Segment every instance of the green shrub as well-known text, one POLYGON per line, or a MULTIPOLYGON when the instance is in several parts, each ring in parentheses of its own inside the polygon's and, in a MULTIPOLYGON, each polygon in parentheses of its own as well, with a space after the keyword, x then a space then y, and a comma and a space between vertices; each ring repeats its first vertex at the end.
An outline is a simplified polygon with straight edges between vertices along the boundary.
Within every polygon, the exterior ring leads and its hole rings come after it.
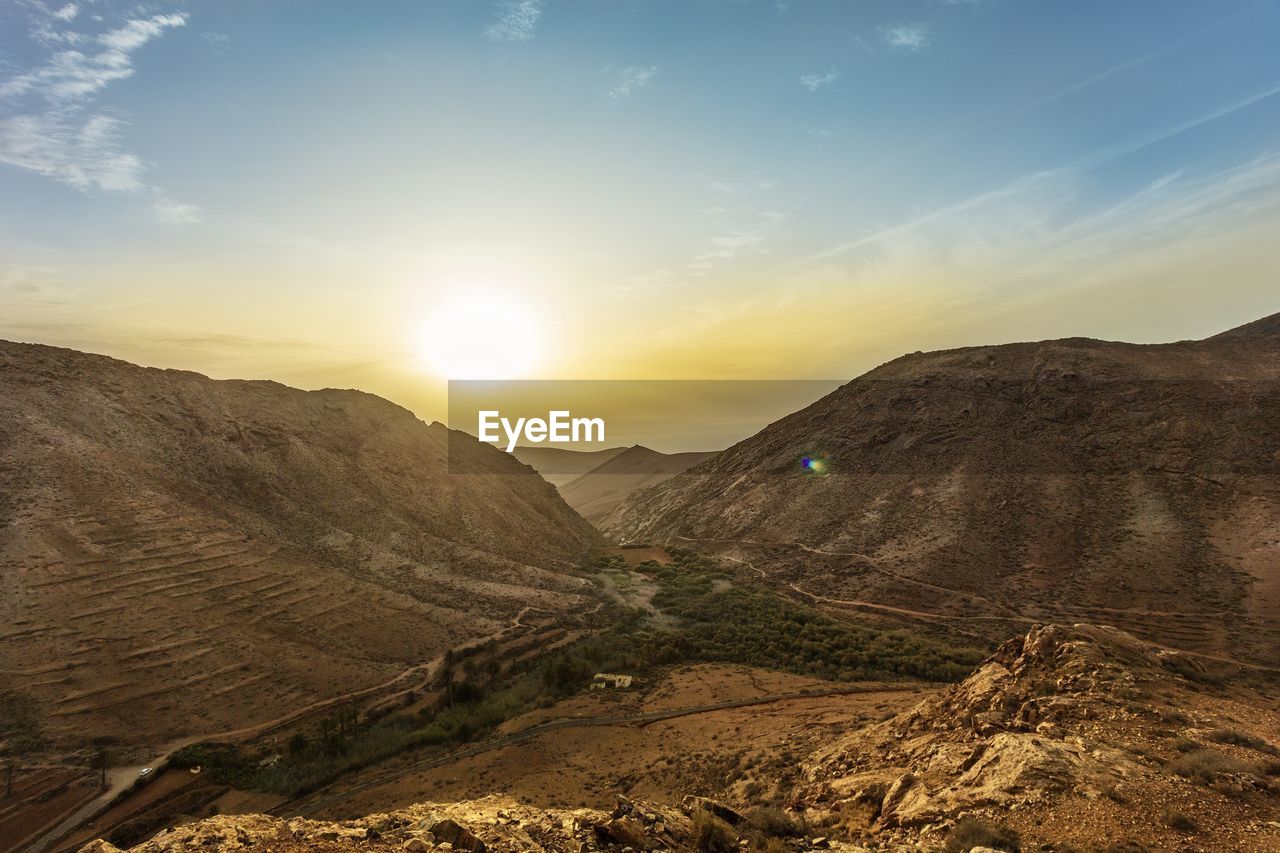
POLYGON ((1011 853, 1020 853, 1020 841, 1018 833, 1009 827, 989 823, 973 818, 964 818, 957 823, 948 836, 945 848, 946 853, 966 853, 974 847, 986 847, 1011 853))
POLYGON ((764 836, 770 838, 784 838, 797 837, 805 834, 805 827, 791 815, 779 808, 770 806, 753 808, 746 815, 746 819, 749 825, 764 836))
POLYGON ((1280 755, 1280 750, 1260 738, 1232 729, 1220 728, 1209 732, 1205 735, 1206 739, 1214 743, 1235 745, 1271 755, 1280 755))
POLYGON ((704 810, 698 810, 693 817, 693 839, 695 849, 703 853, 735 853, 739 848, 737 835, 724 821, 704 810))
POLYGON ((1166 769, 1175 774, 1203 784, 1210 784, 1220 775, 1228 773, 1252 773, 1256 768, 1251 765, 1216 750, 1206 749, 1195 749, 1180 756, 1166 765, 1166 769))
POLYGON ((1167 805, 1162 808, 1161 817, 1166 826, 1179 832, 1190 834, 1198 832, 1199 828, 1193 818, 1167 805))

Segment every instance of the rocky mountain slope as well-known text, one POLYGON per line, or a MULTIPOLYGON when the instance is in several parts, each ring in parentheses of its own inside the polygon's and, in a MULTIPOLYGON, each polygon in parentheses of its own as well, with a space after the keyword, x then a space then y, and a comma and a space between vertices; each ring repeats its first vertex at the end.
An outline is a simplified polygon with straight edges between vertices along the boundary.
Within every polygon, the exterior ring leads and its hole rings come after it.
POLYGON ((917 625, 942 623, 995 638, 1034 621, 1100 621, 1170 645, 1280 665, 1280 320, 1280 314, 1203 341, 1141 345, 1074 339, 917 353, 889 362, 716 456, 687 475, 633 495, 599 525, 614 539, 714 548, 827 605, 917 625))
POLYGON ((594 523, 605 517, 632 493, 671 480, 689 469, 714 456, 715 452, 691 452, 666 454, 636 444, 559 488, 566 502, 588 520, 594 523))
POLYGON ((841 815, 850 838, 878 838, 881 843, 942 843, 961 817, 1010 825, 1023 837, 1023 849, 1095 849, 1104 842, 1137 845, 1113 849, 1280 850, 1280 709, 1270 689, 1212 679, 1197 660, 1156 647, 1109 627, 1050 625, 1008 641, 968 679, 908 711, 849 735, 806 761, 807 786, 800 798, 812 810, 841 815))
POLYGON ((216 381, 187 372, 143 368, 100 356, 34 345, 0 343, 0 686, 8 738, 75 748, 96 739, 118 751, 232 729, 390 680, 457 644, 502 630, 526 607, 557 613, 580 605, 581 580, 566 573, 599 537, 540 477, 507 475, 526 469, 508 455, 432 424, 378 397, 349 390, 301 391, 270 382, 216 381), (467 453, 468 475, 447 474, 448 453, 467 453))

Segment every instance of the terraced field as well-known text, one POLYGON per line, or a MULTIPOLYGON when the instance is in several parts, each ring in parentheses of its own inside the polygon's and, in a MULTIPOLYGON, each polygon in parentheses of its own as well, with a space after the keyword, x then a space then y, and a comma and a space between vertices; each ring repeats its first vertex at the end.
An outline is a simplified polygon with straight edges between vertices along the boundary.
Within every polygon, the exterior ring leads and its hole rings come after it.
POLYGON ((573 568, 599 536, 561 501, 554 489, 501 452, 422 421, 387 401, 357 392, 302 392, 271 383, 213 381, 195 374, 153 370, 73 351, 0 343, 0 698, 0 747, 19 753, 19 764, 68 762, 83 768, 103 749, 112 767, 153 760, 175 742, 244 730, 391 681, 399 691, 450 649, 501 634, 528 608, 549 618, 593 606, 573 568), (449 454, 475 456, 477 475, 448 475, 449 454))
POLYGON ((74 544, 79 559, 7 559, 12 592, 3 601, 4 677, 11 687, 35 699, 44 710, 45 735, 64 741, 109 737, 123 744, 160 743, 198 730, 217 731, 258 719, 268 719, 320 698, 387 680, 413 662, 426 659, 469 634, 491 631, 497 623, 462 619, 459 614, 349 576, 317 573, 315 564, 273 544, 251 538, 211 519, 195 520, 183 507, 139 498, 108 510, 45 518, 19 538, 30 541, 37 532, 64 545, 74 544))

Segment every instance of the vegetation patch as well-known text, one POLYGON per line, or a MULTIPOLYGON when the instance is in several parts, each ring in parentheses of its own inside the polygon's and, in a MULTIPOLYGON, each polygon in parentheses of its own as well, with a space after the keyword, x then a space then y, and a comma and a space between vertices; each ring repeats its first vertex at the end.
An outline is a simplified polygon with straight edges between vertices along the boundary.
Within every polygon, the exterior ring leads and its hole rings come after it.
MULTIPOLYGON (((248 789, 297 796, 314 791, 346 773, 371 766, 406 751, 434 748, 443 751, 482 739, 508 720, 580 692, 597 672, 654 673, 664 666, 707 662, 736 663, 841 681, 912 678, 938 681, 962 679, 983 656, 978 650, 956 649, 898 632, 879 631, 839 622, 757 584, 742 582, 705 557, 685 552, 666 567, 651 561, 641 565, 655 586, 650 607, 630 607, 609 601, 594 615, 598 632, 550 652, 517 662, 504 671, 472 660, 453 660, 444 677, 437 703, 416 715, 396 714, 371 722, 348 707, 320 721, 316 732, 294 734, 283 747, 253 751, 205 743, 183 749, 174 759, 179 766, 202 766, 214 779, 248 789)), ((593 575, 627 572, 615 586, 626 588, 632 576, 621 556, 601 558, 588 567, 593 575)), ((791 830, 778 819, 764 834, 784 837, 791 830)))
POLYGON ((1020 837, 1016 831, 1006 826, 995 824, 972 818, 964 818, 957 823, 948 836, 944 851, 948 853, 966 853, 976 847, 984 847, 1009 853, 1020 853, 1020 837))

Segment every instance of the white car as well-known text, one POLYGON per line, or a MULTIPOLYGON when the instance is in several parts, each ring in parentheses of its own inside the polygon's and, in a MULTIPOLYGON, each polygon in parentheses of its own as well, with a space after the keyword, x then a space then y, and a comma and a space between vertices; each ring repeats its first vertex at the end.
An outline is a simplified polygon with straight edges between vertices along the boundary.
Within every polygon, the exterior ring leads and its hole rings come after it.
POLYGON ((149 767, 145 767, 140 770, 138 774, 139 778, 147 778, 154 774, 154 768, 149 767))

